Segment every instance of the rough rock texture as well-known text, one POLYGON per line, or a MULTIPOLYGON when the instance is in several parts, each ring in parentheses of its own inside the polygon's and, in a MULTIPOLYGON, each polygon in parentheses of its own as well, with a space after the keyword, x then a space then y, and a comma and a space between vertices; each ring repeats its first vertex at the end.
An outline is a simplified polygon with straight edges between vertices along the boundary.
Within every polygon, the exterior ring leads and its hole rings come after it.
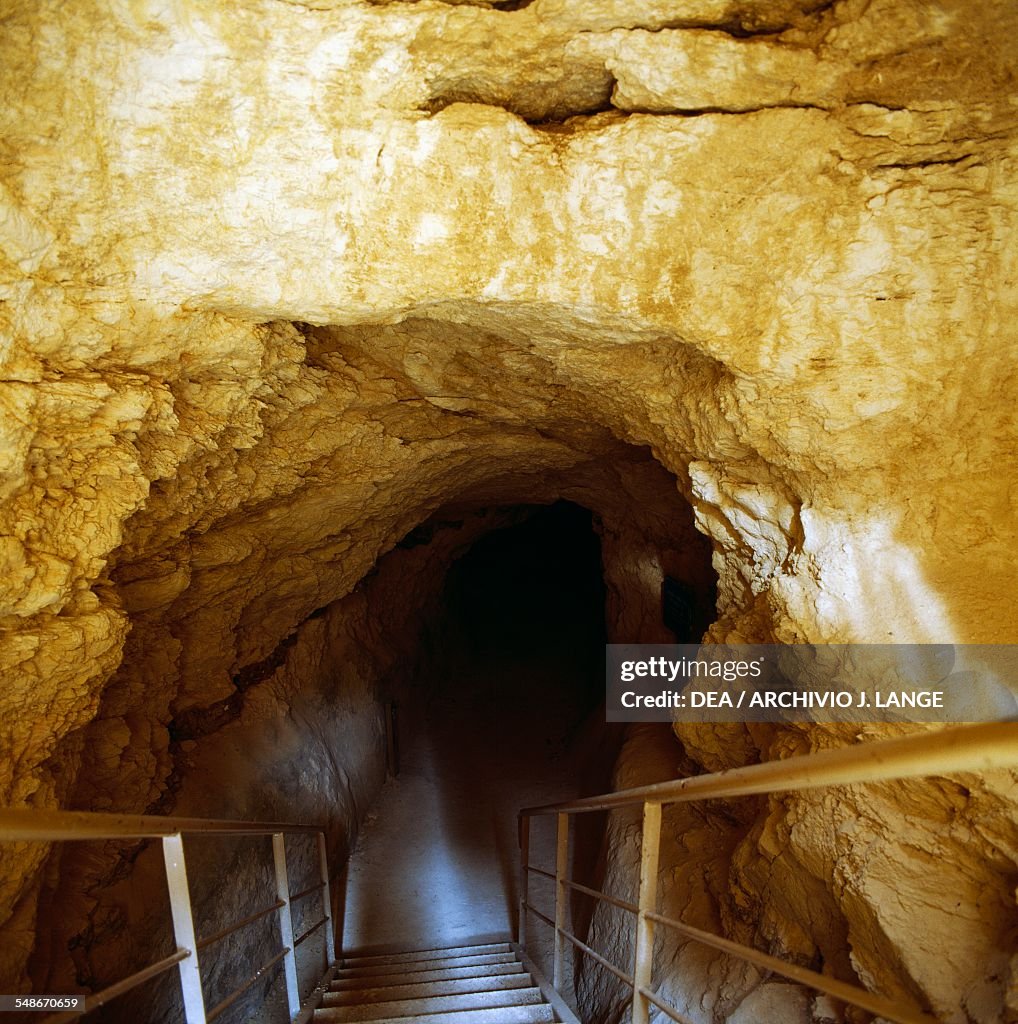
MULTIPOLYGON (((1016 935, 1014 865, 1018 859, 1018 825, 1014 811, 1018 788, 1011 774, 839 788, 821 792, 671 806, 664 814, 659 888, 660 912, 789 961, 933 1009, 938 1021, 1015 1021, 1013 950, 1016 935)), ((844 1019, 830 1001, 706 948, 662 929, 657 972, 661 995, 693 1020, 818 1022, 844 1019)), ((884 735, 889 727, 783 726, 753 724, 744 726, 686 726, 678 729, 684 745, 677 749, 664 726, 635 726, 618 762, 616 785, 624 787, 802 753, 884 735)), ((636 902, 641 832, 639 808, 614 813, 609 828, 605 891, 636 902)), ((616 1020, 629 1001, 628 991, 605 972, 588 965, 577 987, 592 1022, 616 1020)), ((631 963, 633 955, 628 914, 609 908, 597 912, 591 934, 616 964, 631 963)))
MULTIPOLYGON (((200 790, 187 722, 211 722, 210 751, 242 720, 285 745, 290 709, 329 687, 299 675, 326 647, 279 647, 327 628, 309 615, 346 597, 385 552, 439 509, 576 498, 603 516, 618 636, 656 640, 646 600, 669 563, 706 581, 685 526, 667 506, 635 508, 648 451, 673 475, 714 549, 719 639, 1013 641, 1015 367, 1008 338, 1015 319, 1015 6, 1002 0, 779 0, 481 3, 244 0, 234 4, 9 0, 1 6, 0 117, 0 545, 0 802, 38 806, 173 810, 186 792, 209 814, 270 806, 258 776, 244 791, 200 790), (292 673, 268 690, 260 671, 292 673)), ((905 928, 873 922, 883 875, 836 844, 823 856, 798 849, 789 807, 745 827, 790 838, 789 872, 816 878, 854 928, 832 923, 828 947, 852 942, 851 962, 868 984, 906 984, 928 995, 951 1021, 1001 1019, 1001 984, 990 956, 974 980, 942 968, 943 946, 904 954, 905 928), (829 895, 844 873, 852 874, 851 899, 829 895)), ((45 850, 7 848, 0 854, 1 990, 23 988, 45 850)), ((756 929, 797 915, 767 890, 748 844, 738 867, 756 929)), ((872 809, 877 836, 898 833, 908 809, 892 796, 872 809)), ((1004 787, 978 805, 1006 834, 1015 806, 1004 787)), ((390 639, 376 633, 361 683, 368 702, 390 639)), ((780 735, 728 746, 750 758, 783 751, 780 735)), ((967 871, 965 856, 945 838, 935 854, 944 871, 967 871)), ((981 944, 1000 934, 992 913, 978 924, 981 944)), ((928 849, 943 825, 915 823, 928 849)), ((943 800, 931 791, 927 821, 939 821, 943 800)))
MULTIPOLYGON (((175 772, 163 782, 177 814, 328 823, 329 852, 337 868, 345 861, 361 821, 385 775, 384 701, 414 702, 412 693, 431 675, 431 631, 440 629, 440 597, 448 565, 483 534, 526 517, 527 508, 473 508, 448 509, 412 530, 348 596, 309 616, 268 658, 243 670, 235 680, 235 692, 224 700, 178 714, 169 724, 169 756, 175 772)), ((64 991, 83 983, 100 986, 169 953, 167 908, 162 893, 162 858, 158 845, 96 844, 92 857, 63 853, 59 881, 53 864, 39 920, 43 930, 29 969, 36 987, 64 991)), ((201 912, 198 934, 210 934, 265 906, 271 890, 266 840, 201 840, 189 843, 188 862, 194 904, 201 912)), ((203 958, 210 1006, 244 980, 249 961, 266 962, 276 953, 273 929, 210 948, 203 958)), ((672 481, 645 455, 626 466, 639 498, 682 506, 672 481)), ((176 1020, 179 1015, 172 981, 155 1001, 148 989, 117 1003, 117 1019, 176 1020)), ((313 880, 316 866, 290 841, 291 888, 299 891, 301 873, 313 880)), ((224 1018, 238 1022, 250 1020, 261 992, 257 987, 224 1018)), ((308 927, 319 917, 305 900, 301 905, 308 927)), ((8 928, 5 936, 29 943, 33 937, 8 928)), ((303 978, 317 979, 315 953, 303 978)), ((622 524, 618 534, 627 539, 633 526, 622 524)), ((658 551, 668 552, 667 538, 659 537, 658 551)), ((589 496, 580 485, 576 497, 589 496)))

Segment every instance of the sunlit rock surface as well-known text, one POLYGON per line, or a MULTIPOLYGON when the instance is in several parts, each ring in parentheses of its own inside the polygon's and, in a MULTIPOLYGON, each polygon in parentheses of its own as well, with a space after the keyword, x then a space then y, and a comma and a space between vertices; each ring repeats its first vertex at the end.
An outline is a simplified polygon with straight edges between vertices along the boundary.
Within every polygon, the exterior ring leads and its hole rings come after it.
MULTIPOLYGON (((573 497, 603 517, 611 620, 620 639, 663 639, 651 609, 661 572, 698 571, 691 525, 665 502, 649 453, 672 475, 714 551, 718 639, 1013 642, 1015 519, 1015 69, 1018 10, 1011 3, 909 0, 464 3, 253 0, 249 3, 10 2, 3 10, 0 184, 0 630, 0 801, 42 807, 235 813, 264 808, 260 776, 218 792, 198 779, 205 754, 240 727, 271 749, 303 685, 322 694, 323 620, 308 617, 344 598, 399 540, 446 505, 490 506, 573 497), (182 722, 211 726, 196 740, 182 722)), ((1003 1019, 1007 969, 995 954, 960 960, 936 905, 886 919, 888 871, 845 839, 819 854, 824 808, 801 798, 794 809, 760 807, 731 842, 744 931, 879 987, 899 977, 952 1021, 1003 1019), (801 897, 779 898, 764 865, 771 857, 802 892, 824 891, 819 954, 800 934, 801 897)), ((947 790, 912 798, 892 790, 866 805, 838 804, 877 845, 908 828, 949 891, 956 877, 970 951, 988 949, 1016 914, 1012 892, 980 904, 976 879, 1014 875, 1014 793, 1005 780, 952 814, 995 846, 961 845, 944 825, 947 790)), ((0 889, 0 990, 25 987, 45 851, 5 849, 0 889)), ((364 729, 378 728, 369 707, 394 641, 365 622, 364 729)), ((749 759, 855 739, 854 735, 755 736, 732 747, 749 759)), ((337 856, 359 813, 352 799, 333 838, 337 856)), ((366 800, 380 769, 357 762, 366 800)), ((321 813, 313 794, 293 815, 321 813)))
MULTIPOLYGON (((997 772, 978 780, 962 776, 707 803, 674 805, 664 813, 659 901, 662 913, 813 970, 856 982, 907 1003, 928 1005, 943 1022, 1013 1020, 1014 861, 1018 856, 1017 787, 1012 774, 997 772)), ((676 748, 665 726, 636 726, 619 758, 615 783, 622 787, 798 754, 885 735, 896 726, 787 726, 751 725, 677 727, 684 746, 676 748)), ((662 997, 691 1018, 807 1022, 843 1019, 830 1000, 766 976, 664 929, 659 971, 662 997)), ((641 829, 639 807, 614 813, 608 830, 609 858, 605 889, 635 903, 639 873, 641 829)), ((592 935, 617 964, 633 956, 628 914, 609 907, 596 916, 592 935)), ((584 1004, 602 1012, 626 998, 626 991, 602 971, 588 969, 578 985, 584 1004)))

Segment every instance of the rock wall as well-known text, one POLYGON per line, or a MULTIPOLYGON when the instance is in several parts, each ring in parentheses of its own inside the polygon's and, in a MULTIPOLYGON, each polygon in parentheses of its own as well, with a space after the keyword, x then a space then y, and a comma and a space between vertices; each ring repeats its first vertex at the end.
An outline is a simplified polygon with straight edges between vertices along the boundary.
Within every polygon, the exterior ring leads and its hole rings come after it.
MULTIPOLYGON (((438 511, 574 497, 603 514, 613 615, 633 640, 654 637, 648 596, 669 564, 708 581, 674 497, 687 498, 714 551, 719 639, 1006 642, 1018 633, 1013 606, 1015 373, 1007 338, 1015 312, 1015 6, 1000 0, 780 0, 480 3, 248 0, 227 4, 10 0, 3 9, 0 181, 0 544, 0 802, 19 805, 171 811, 186 793, 211 812, 272 805, 257 784, 228 800, 196 781, 203 758, 242 724, 281 746, 258 779, 303 777, 285 753, 296 707, 335 691, 323 658, 334 627, 309 615, 344 599, 400 539, 438 511), (646 478, 648 453, 677 481, 668 501, 646 478), (321 672, 305 694, 278 653, 285 643, 295 669, 321 672), (199 741, 181 738, 202 719, 218 727, 199 741)), ((22 986, 46 851, 7 847, 0 866, 3 978, 22 986)), ((386 639, 369 637, 369 669, 353 680, 368 736, 386 639)), ((934 986, 930 969, 909 963, 903 973, 943 1005, 960 997, 960 967, 934 986)), ((901 941, 860 925, 850 934, 859 966, 901 941)), ((950 1012, 975 1021, 1001 1015, 997 982, 950 1012)), ((839 848, 794 870, 823 874, 828 891, 850 856, 839 848)), ((735 756, 771 756, 784 742, 770 737, 723 746, 735 756)), ((862 884, 842 912, 871 917, 878 889, 862 884)), ((879 813, 881 835, 895 832, 908 811, 890 797, 879 813)), ((1014 820, 1013 800, 979 804, 1000 823, 1014 820)), ((762 893, 747 845, 740 879, 762 893)))
MULTIPOLYGON (((1011 773, 997 772, 981 777, 942 778, 673 806, 664 812, 659 883, 659 912, 791 962, 929 1009, 946 1024, 974 1021, 1010 1022, 1018 1018, 1014 949, 1016 930, 1014 867, 1018 859, 1018 823, 1013 809, 1018 789, 1011 773)), ((693 1021, 781 1021, 793 1024, 864 1019, 835 1002, 660 928, 656 974, 659 994, 693 1021)), ((679 747, 663 726, 634 726, 618 761, 615 783, 620 788, 881 738, 894 726, 789 725, 678 726, 679 747)), ((604 890, 635 903, 637 898, 642 830, 638 807, 614 813, 608 826, 604 890)), ((632 993, 604 971, 587 964, 576 989, 590 1024, 620 1020, 627 1012, 632 993)), ((591 931, 595 945, 617 964, 633 963, 631 916, 608 906, 597 911, 591 931)))
MULTIPOLYGON (((385 772, 384 702, 394 699, 413 708, 433 672, 430 659, 438 644, 451 642, 443 633, 442 593, 448 566, 484 533, 520 520, 535 506, 478 504, 490 497, 478 492, 474 503, 443 508, 405 535, 347 596, 313 612, 267 656, 234 674, 230 695, 179 711, 166 723, 157 702, 139 703, 131 713, 141 735, 161 737, 168 772, 155 757, 130 767, 161 793, 154 808, 188 816, 325 823, 331 862, 338 873, 385 772)), ((71 990, 82 984, 99 988, 169 953, 164 944, 169 931, 158 847, 111 843, 57 850, 41 877, 24 872, 22 893, 5 930, 5 967, 13 985, 31 980, 35 990, 71 990), (35 947, 26 970, 23 957, 35 947)), ((608 459, 588 461, 562 479, 550 477, 532 485, 527 493, 538 501, 565 495, 598 510, 607 578, 624 589, 633 567, 632 552, 644 547, 643 592, 631 587, 625 613, 648 620, 658 605, 663 565, 701 590, 705 606, 712 595, 708 544, 693 528, 691 510, 675 489, 675 481, 645 452, 616 445, 608 459)), ((202 910, 201 935, 215 932, 265 905, 271 891, 263 855, 241 843, 196 841, 188 857, 194 903, 202 910), (225 869, 234 883, 224 890, 220 883, 225 869)), ((130 793, 114 789, 118 777, 132 778, 125 766, 104 766, 101 741, 113 724, 102 709, 94 723, 65 747, 82 759, 74 800, 78 805, 132 809, 130 793)), ((216 948, 203 960, 210 1006, 244 979, 247 960, 268 961, 274 952, 271 929, 240 955, 232 947, 216 948)), ((118 1002, 116 1019, 175 1019, 177 1001, 170 985, 154 1003, 151 993, 118 1002)), ((260 989, 232 1009, 230 1019, 248 1020, 260 989)), ((141 654, 136 662, 125 661, 121 672, 146 670, 141 654)), ((164 635, 151 627, 149 643, 164 635)), ((291 871, 314 869, 297 861, 291 871)))

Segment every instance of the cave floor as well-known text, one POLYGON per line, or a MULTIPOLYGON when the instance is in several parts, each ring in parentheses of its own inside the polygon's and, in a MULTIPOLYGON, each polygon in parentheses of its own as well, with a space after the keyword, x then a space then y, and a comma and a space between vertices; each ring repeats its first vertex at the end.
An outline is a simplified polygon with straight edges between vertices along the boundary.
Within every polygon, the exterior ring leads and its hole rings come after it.
MULTIPOLYGON (((574 697, 582 684, 566 650, 560 656, 531 661, 465 667, 416 708, 400 708, 401 768, 399 778, 388 781, 363 826, 348 867, 343 944, 345 950, 385 948, 416 949, 457 945, 511 932, 520 888, 516 814, 519 808, 574 797, 593 784, 591 766, 603 763, 595 748, 603 735, 603 708, 596 708, 585 720, 574 697)), ((554 870, 554 816, 548 816, 533 824, 531 863, 554 870)), ((531 917, 530 931, 539 963, 550 975, 548 927, 531 917)), ((554 916, 551 882, 532 876, 531 898, 548 916, 554 916)))

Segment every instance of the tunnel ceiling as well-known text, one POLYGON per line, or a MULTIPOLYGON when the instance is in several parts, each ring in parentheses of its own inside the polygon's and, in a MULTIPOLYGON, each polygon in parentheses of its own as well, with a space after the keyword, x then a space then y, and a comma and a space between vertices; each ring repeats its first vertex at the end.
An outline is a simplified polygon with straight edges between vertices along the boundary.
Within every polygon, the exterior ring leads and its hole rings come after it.
MULTIPOLYGON (((9 722, 45 717, 52 729, 8 725, 19 763, 2 784, 8 798, 30 797, 57 739, 91 720, 133 624, 159 623, 144 672, 167 704, 216 698, 243 664, 262 658, 309 612, 346 593, 397 539, 447 501, 550 501, 586 474, 613 477, 621 444, 647 449, 673 474, 715 547, 722 633, 791 638, 884 638, 1002 637, 1010 627, 986 611, 1005 588, 996 524, 1010 512, 994 494, 992 467, 1015 434, 1007 392, 1015 373, 990 309, 1011 300, 1000 240, 1013 215, 1007 94, 1016 16, 1012 5, 864 3, 531 3, 510 11, 476 4, 263 2, 219 8, 85 5, 13 5, 5 23, 8 158, 3 170, 6 348, 3 603, 9 722), (965 508, 963 520, 947 525, 937 508, 965 508), (969 557, 957 559, 957 530, 965 534, 969 557), (89 117, 67 120, 70 97, 89 117)), ((125 713, 151 688, 136 682, 120 702, 125 713)), ((625 487, 602 488, 623 515, 625 487)))

